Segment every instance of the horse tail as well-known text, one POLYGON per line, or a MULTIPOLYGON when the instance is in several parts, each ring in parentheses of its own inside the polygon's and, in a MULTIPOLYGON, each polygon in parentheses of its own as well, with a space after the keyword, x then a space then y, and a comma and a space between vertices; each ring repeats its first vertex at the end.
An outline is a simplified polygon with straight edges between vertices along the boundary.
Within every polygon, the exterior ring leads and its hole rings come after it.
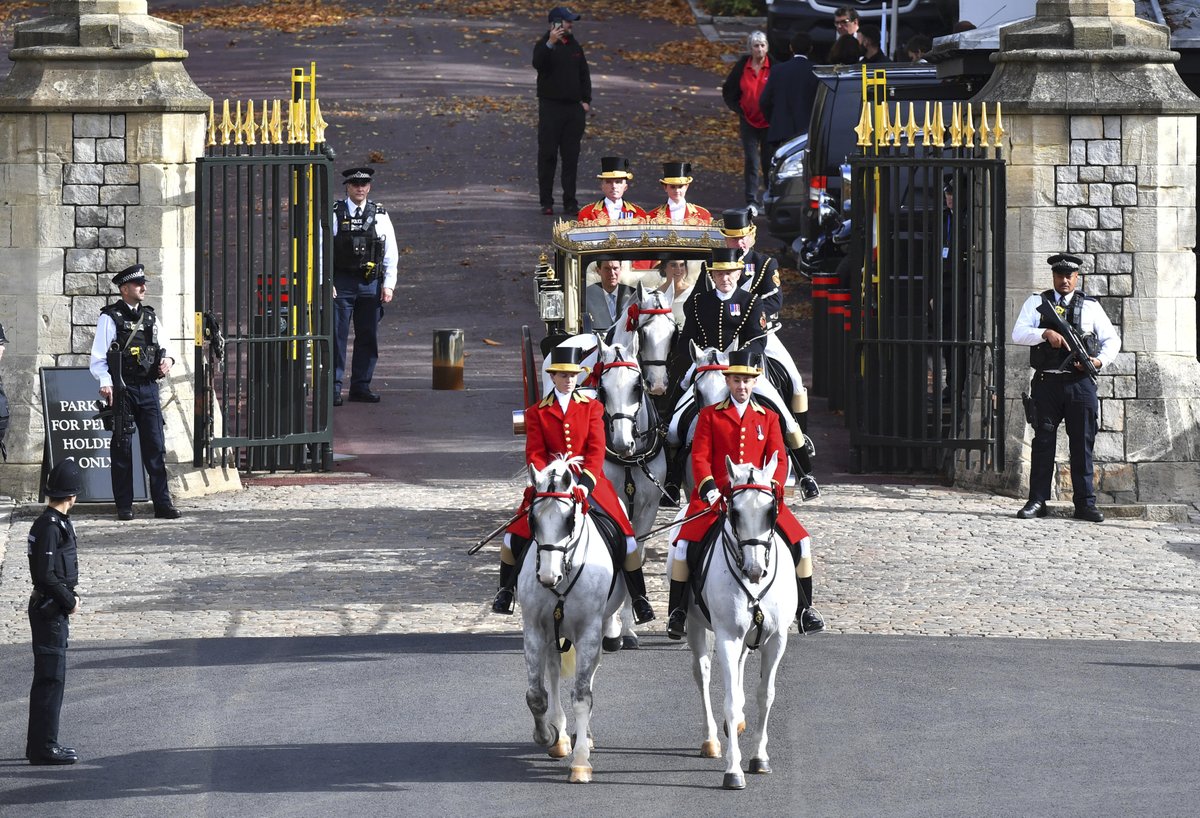
POLYGON ((561 642, 566 642, 568 646, 566 651, 560 653, 560 672, 563 677, 573 677, 576 673, 576 665, 577 655, 575 647, 569 640, 562 639, 561 642))

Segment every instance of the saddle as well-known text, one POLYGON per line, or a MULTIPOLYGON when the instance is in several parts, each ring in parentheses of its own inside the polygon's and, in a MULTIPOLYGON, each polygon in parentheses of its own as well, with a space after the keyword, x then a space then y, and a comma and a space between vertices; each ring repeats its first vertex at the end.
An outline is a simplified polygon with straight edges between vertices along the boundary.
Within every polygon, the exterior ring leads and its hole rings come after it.
POLYGON ((701 566, 705 564, 708 555, 713 549, 718 538, 723 530, 726 518, 724 514, 720 514, 715 522, 710 527, 701 541, 691 544, 687 550, 687 557, 689 582, 693 600, 705 618, 711 623, 711 615, 701 593, 706 579, 706 571, 701 571, 701 566))
POLYGON ((599 533, 613 560, 615 568, 614 575, 623 568, 626 552, 626 543, 624 534, 614 520, 600 508, 596 505, 591 505, 588 514, 595 524, 599 533))

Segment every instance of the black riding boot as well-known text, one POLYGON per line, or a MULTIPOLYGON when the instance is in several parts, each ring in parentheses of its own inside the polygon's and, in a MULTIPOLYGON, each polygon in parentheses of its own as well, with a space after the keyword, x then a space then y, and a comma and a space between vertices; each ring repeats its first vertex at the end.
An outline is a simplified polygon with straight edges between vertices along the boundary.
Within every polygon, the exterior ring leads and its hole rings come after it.
POLYGON ((641 567, 631 570, 623 570, 626 587, 630 597, 636 625, 655 620, 655 615, 647 598, 644 577, 641 567))
POLYGON ((663 484, 664 494, 659 507, 673 507, 678 506, 680 499, 680 488, 686 466, 687 454, 687 446, 681 446, 668 458, 667 469, 663 484))
POLYGON ((813 584, 812 576, 803 578, 797 578, 798 596, 798 613, 799 629, 801 633, 817 633, 824 630, 825 625, 824 621, 812 606, 813 584))
POLYGON ((492 613, 512 615, 514 609, 514 591, 519 569, 518 565, 512 565, 502 562, 500 568, 499 588, 492 605, 492 613))
POLYGON ((668 637, 675 640, 681 639, 686 634, 686 619, 690 598, 690 582, 686 580, 676 580, 672 579, 670 583, 669 600, 669 616, 667 628, 668 637))
POLYGON ((811 443, 809 439, 805 434, 805 445, 789 452, 792 458, 793 465, 798 473, 797 480, 803 501, 811 500, 820 496, 820 489, 812 474, 813 468, 810 449, 811 443))

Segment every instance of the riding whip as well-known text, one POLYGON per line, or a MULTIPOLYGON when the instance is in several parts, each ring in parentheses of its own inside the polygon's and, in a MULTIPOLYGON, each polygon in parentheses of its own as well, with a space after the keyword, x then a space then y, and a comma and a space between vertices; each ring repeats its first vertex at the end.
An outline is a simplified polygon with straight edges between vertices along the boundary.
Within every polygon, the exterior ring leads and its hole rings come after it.
POLYGON ((482 547, 506 529, 510 525, 522 516, 526 515, 528 511, 520 511, 488 534, 476 544, 467 551, 467 555, 473 555, 479 551, 482 547))
POLYGON ((656 534, 669 529, 677 525, 682 525, 705 515, 713 510, 711 506, 701 511, 677 521, 673 521, 665 525, 655 528, 636 538, 640 542, 644 541, 656 534))

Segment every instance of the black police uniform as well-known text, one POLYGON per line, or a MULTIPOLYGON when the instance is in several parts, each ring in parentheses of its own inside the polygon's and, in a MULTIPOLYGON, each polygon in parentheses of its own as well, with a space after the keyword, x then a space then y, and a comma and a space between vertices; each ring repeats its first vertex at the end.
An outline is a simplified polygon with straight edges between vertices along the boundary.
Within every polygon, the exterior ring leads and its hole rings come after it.
MULTIPOLYGON (((68 516, 48 506, 30 528, 27 551, 33 588, 28 607, 34 657, 34 675, 30 693, 26 756, 34 764, 74 764, 75 752, 58 744, 60 717, 66 678, 66 651, 68 644, 68 612, 77 606, 74 591, 78 581, 77 545, 75 531, 68 516)), ((50 489, 61 472, 60 468, 75 461, 68 460, 56 467, 50 478, 50 489)), ((74 473, 76 484, 79 480, 77 468, 74 473)))
POLYGON ((384 261, 385 241, 377 229, 377 219, 387 212, 374 201, 367 200, 356 216, 349 208, 346 199, 334 203, 334 217, 337 222, 337 232, 334 238, 334 283, 337 293, 335 301, 335 360, 334 387, 335 395, 340 397, 346 366, 346 353, 351 322, 355 330, 355 342, 351 365, 350 392, 352 396, 367 396, 378 357, 378 327, 381 315, 381 283, 384 277, 384 261))
MULTIPOLYGON (((100 310, 112 320, 117 328, 112 348, 121 352, 121 374, 125 384, 125 393, 129 411, 138 431, 143 463, 148 474, 151 498, 157 511, 164 512, 173 508, 165 462, 164 422, 161 410, 158 385, 160 365, 165 355, 158 341, 158 328, 156 315, 152 307, 142 304, 133 309, 122 299, 100 310)), ((119 444, 115 438, 111 450, 111 475, 114 500, 118 510, 131 509, 133 502, 133 476, 132 435, 125 435, 119 444)))

